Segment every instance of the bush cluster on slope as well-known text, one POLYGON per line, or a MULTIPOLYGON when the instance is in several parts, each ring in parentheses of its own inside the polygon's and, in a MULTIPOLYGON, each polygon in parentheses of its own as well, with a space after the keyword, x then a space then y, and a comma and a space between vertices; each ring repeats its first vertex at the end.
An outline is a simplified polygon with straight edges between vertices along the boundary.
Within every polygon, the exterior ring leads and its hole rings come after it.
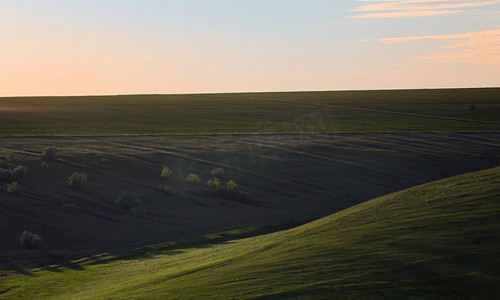
POLYGON ((75 172, 69 177, 68 178, 67 183, 70 188, 74 189, 78 189, 82 188, 86 185, 88 178, 86 174, 84 173, 75 172))
POLYGON ((124 209, 130 210, 133 215, 138 216, 142 216, 146 214, 143 203, 139 196, 135 193, 126 191, 121 193, 117 199, 115 199, 114 204, 124 209))
POLYGON ((167 166, 163 166, 162 171, 160 175, 161 175, 161 177, 169 178, 173 173, 171 169, 167 166))
POLYGON ((115 204, 122 208, 126 209, 130 209, 135 206, 142 205, 142 201, 136 193, 126 191, 121 193, 117 199, 115 199, 115 204))
POLYGON ((13 182, 13 183, 7 185, 7 192, 11 194, 16 194, 20 193, 21 189, 21 185, 17 182, 13 182))
POLYGON ((9 182, 13 180, 13 171, 10 169, 8 169, 0 168, 0 181, 9 182))
POLYGON ((28 172, 26 167, 21 165, 20 165, 13 169, 10 169, 0 168, 0 181, 7 182, 12 182, 18 180, 23 177, 27 175, 28 172))
POLYGON ((216 177, 207 181, 208 190, 211 194, 219 196, 227 199, 234 200, 245 200, 247 196, 246 192, 238 188, 238 186, 235 181, 231 180, 228 181, 225 186, 221 184, 221 181, 216 177))
POLYGON ((214 178, 207 181, 207 185, 209 192, 211 192, 213 194, 217 194, 221 193, 223 188, 222 187, 219 179, 218 178, 214 178))
POLYGON ((192 173, 190 174, 186 177, 186 180, 188 183, 197 184, 201 183, 201 179, 200 178, 197 174, 192 173))
POLYGON ((131 210, 132 215, 136 216, 137 217, 145 216, 146 212, 143 205, 137 205, 139 206, 132 207, 131 210))
POLYGON ((53 161, 57 159, 57 148, 51 146, 44 148, 41 155, 41 159, 45 161, 53 161))
POLYGON ((217 177, 221 177, 225 174, 225 170, 224 169, 219 167, 220 168, 216 168, 211 171, 211 175, 217 177))
POLYGON ((25 231, 21 234, 20 241, 21 243, 24 248, 37 248, 41 246, 42 240, 39 236, 33 233, 26 231, 25 231))
POLYGON ((172 191, 171 191, 170 187, 166 184, 158 184, 157 187, 159 191, 164 193, 165 194, 171 194, 172 191))
POLYGON ((13 152, 7 152, 4 156, 4 157, 7 162, 11 162, 15 160, 15 156, 13 152))
POLYGON ((21 165, 20 165, 13 169, 13 171, 14 177, 19 178, 21 178, 27 175, 28 172, 26 167, 21 165))

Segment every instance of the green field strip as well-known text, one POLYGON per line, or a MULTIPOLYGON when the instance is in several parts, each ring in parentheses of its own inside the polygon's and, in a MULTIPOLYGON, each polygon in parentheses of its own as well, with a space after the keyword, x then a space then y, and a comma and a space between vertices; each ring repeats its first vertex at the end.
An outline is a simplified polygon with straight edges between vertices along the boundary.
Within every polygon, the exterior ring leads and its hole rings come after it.
POLYGON ((495 131, 499 131, 500 89, 464 89, 460 90, 427 90, 397 91, 364 91, 353 93, 333 92, 285 93, 178 95, 144 95, 57 97, 28 97, 0 98, 0 122, 0 136, 66 136, 113 135, 200 134, 237 133, 336 132, 358 132, 495 131), (424 117, 430 122, 421 122, 424 117), (471 109, 472 104, 477 108, 471 109))

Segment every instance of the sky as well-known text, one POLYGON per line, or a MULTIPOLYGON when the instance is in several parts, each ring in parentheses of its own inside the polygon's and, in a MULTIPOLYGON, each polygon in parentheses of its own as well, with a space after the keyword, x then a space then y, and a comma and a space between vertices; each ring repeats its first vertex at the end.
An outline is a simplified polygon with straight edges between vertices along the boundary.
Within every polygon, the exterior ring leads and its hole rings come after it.
POLYGON ((204 93, 252 91, 343 90, 431 88, 500 86, 500 1, 432 0, 175 0, 0 0, 0 96, 204 93))

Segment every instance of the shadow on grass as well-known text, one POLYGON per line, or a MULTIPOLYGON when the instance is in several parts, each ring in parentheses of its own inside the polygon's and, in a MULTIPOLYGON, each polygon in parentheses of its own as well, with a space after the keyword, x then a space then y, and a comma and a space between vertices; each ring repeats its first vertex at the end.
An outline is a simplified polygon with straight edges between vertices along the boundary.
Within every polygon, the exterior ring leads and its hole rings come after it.
POLYGON ((184 253, 192 249, 196 249, 209 248, 215 245, 221 244, 241 239, 267 234, 288 229, 302 225, 309 221, 286 221, 288 222, 283 222, 259 226, 254 226, 231 230, 213 234, 209 234, 199 238, 177 241, 168 242, 135 250, 130 252, 118 254, 112 256, 108 258, 101 259, 88 263, 88 265, 95 265, 104 264, 115 261, 126 260, 142 260, 152 258, 158 255, 176 255, 184 253))
POLYGON ((57 273, 62 272, 63 268, 76 271, 82 271, 86 269, 81 265, 72 263, 69 264, 66 264, 62 265, 52 268, 48 268, 47 271, 57 273))
POLYGON ((210 248, 216 245, 242 239, 271 233, 288 229, 302 225, 310 221, 287 221, 257 226, 251 226, 207 235, 197 238, 177 241, 173 241, 131 250, 113 253, 106 253, 55 265, 46 264, 46 267, 35 268, 31 268, 24 266, 20 266, 13 264, 7 264, 4 269, 8 271, 4 273, 0 273, 0 278, 16 274, 32 276, 38 271, 46 271, 56 273, 61 272, 65 269, 79 271, 86 270, 85 265, 97 265, 104 264, 116 261, 137 260, 143 260, 152 258, 159 255, 176 255, 184 253, 192 249, 210 248))
POLYGON ((33 276, 32 272, 21 266, 13 264, 7 264, 4 266, 2 266, 2 269, 7 270, 3 273, 0 273, 0 278, 8 276, 12 274, 19 274, 29 276, 33 276))

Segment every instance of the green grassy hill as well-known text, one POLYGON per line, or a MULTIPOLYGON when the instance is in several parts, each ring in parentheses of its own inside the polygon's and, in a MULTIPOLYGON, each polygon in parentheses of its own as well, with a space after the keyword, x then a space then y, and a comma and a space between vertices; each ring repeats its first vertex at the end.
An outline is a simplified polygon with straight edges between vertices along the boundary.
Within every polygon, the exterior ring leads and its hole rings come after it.
POLYGON ((123 258, 99 263, 5 278, 0 281, 0 299, 177 299, 192 299, 311 298, 366 299, 372 298, 497 299, 500 294, 500 175, 500 167, 431 183, 381 197, 294 229, 237 241, 180 248, 158 247, 138 252, 123 258))
POLYGON ((500 88, 460 89, 380 91, 310 92, 229 94, 182 95, 140 95, 61 97, 20 97, 0 98, 0 136, 96 135, 111 134, 184 134, 294 132, 365 132, 480 131, 500 131, 500 88))

